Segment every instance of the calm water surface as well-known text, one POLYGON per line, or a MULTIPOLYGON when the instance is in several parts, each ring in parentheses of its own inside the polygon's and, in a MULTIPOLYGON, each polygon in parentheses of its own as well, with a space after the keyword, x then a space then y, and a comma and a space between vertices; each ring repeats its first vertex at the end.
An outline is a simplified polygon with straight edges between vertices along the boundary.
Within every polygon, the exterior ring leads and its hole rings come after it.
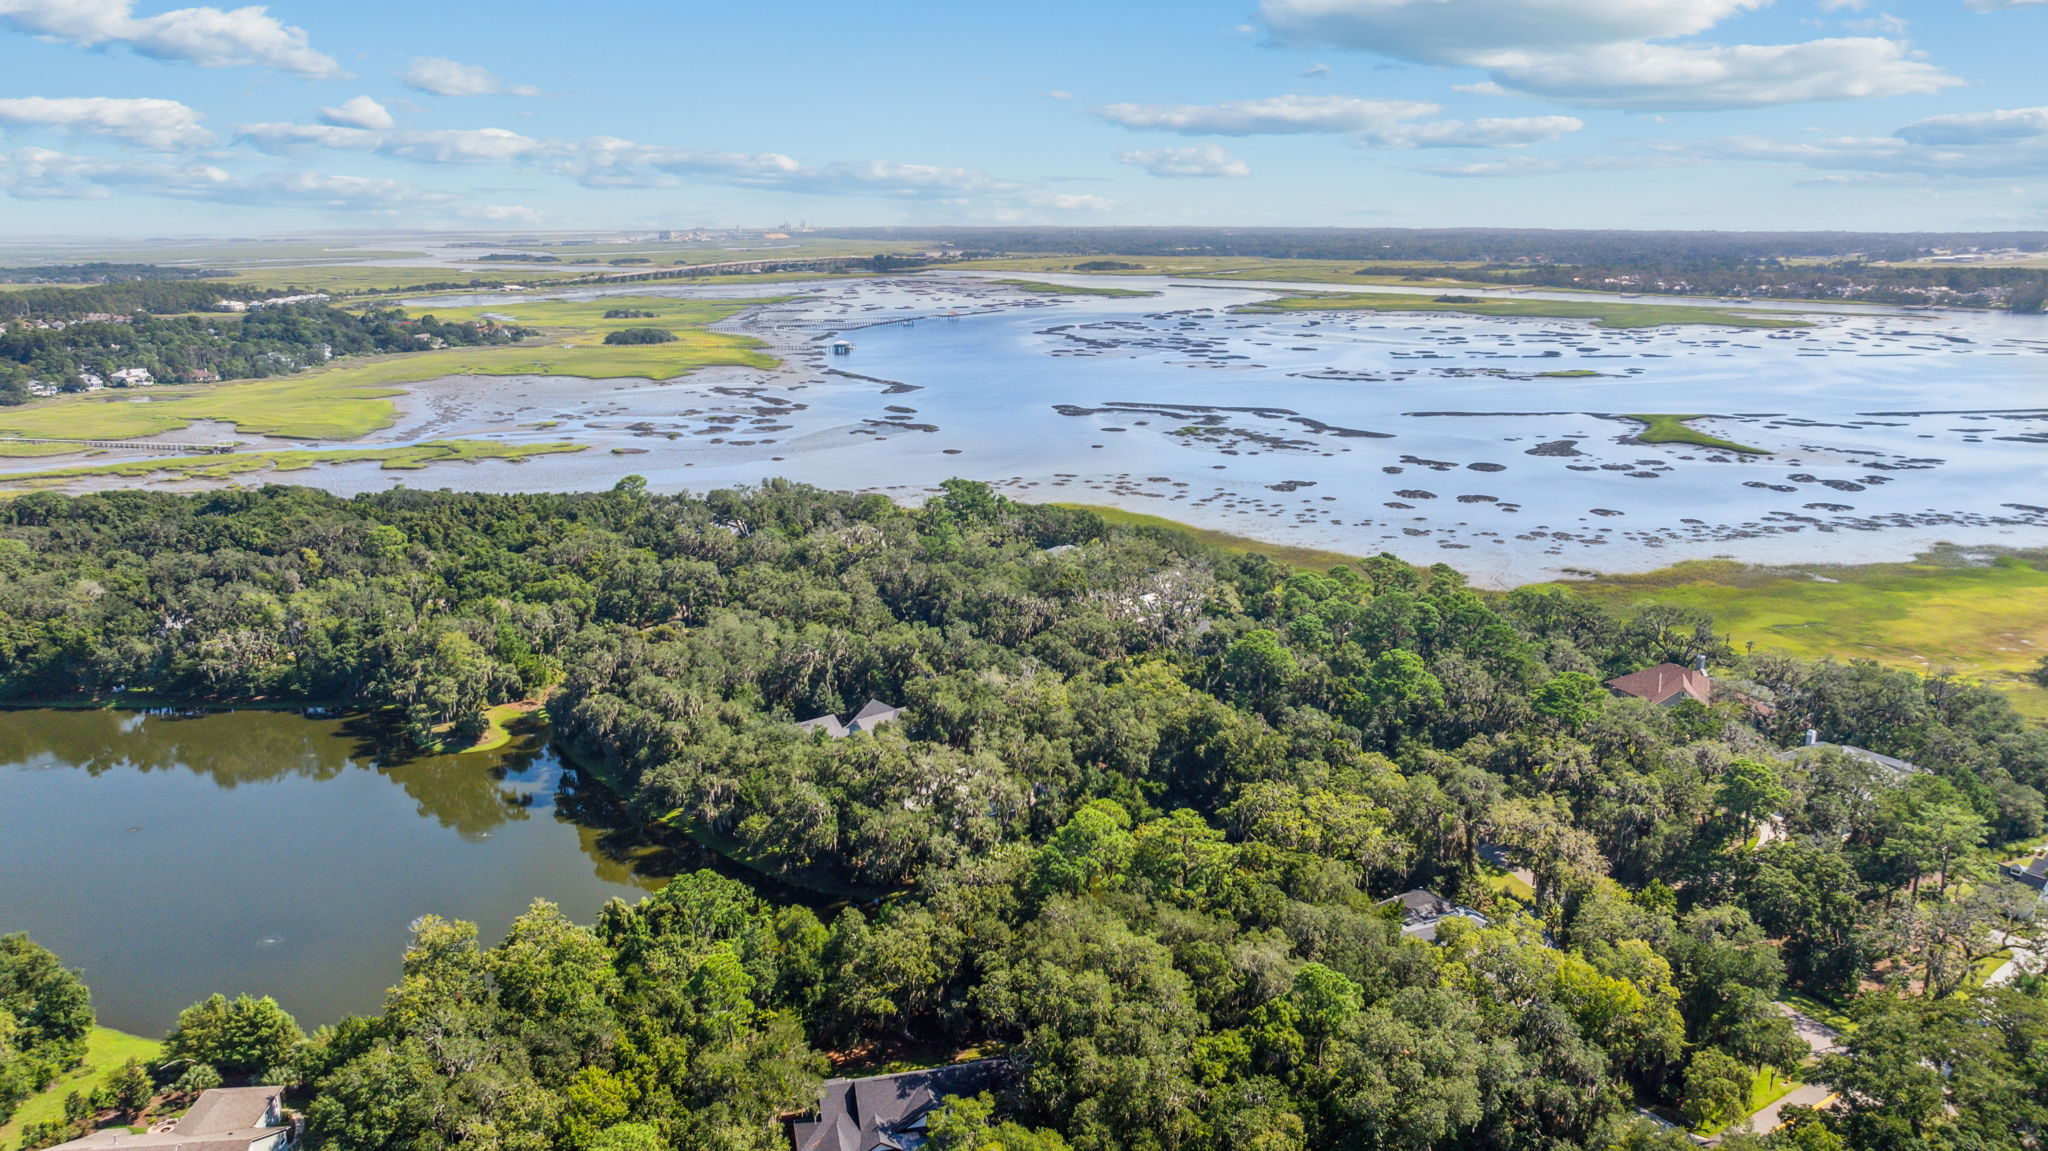
POLYGON ((162 1034, 180 1008, 215 991, 273 995, 307 1027, 379 1006, 383 989, 395 982, 409 922, 425 913, 475 921, 489 942, 536 898, 549 899, 583 922, 611 897, 635 899, 662 882, 637 871, 600 824, 611 811, 607 797, 577 793, 575 774, 536 738, 500 753, 404 759, 383 756, 362 722, 253 711, 186 716, 123 712, 0 711, 0 933, 25 931, 86 974, 102 1024, 146 1034, 162 1034))

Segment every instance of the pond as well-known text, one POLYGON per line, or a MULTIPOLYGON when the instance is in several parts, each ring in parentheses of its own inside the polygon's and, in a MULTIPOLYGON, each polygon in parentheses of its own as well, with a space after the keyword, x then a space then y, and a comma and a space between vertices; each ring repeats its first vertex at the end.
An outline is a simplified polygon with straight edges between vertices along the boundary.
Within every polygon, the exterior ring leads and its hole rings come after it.
POLYGON ((102 1024, 143 1034, 163 1034, 181 1008, 214 992, 273 995, 308 1028, 380 1006, 384 989, 396 981, 410 921, 429 913, 476 922, 489 943, 535 899, 548 899, 584 923, 610 898, 637 899, 680 864, 619 829, 615 802, 596 785, 584 785, 535 732, 500 752, 402 759, 380 751, 377 731, 359 719, 323 719, 273 711, 184 714, 43 710, 0 712, 0 933, 24 931, 85 974, 102 1024))

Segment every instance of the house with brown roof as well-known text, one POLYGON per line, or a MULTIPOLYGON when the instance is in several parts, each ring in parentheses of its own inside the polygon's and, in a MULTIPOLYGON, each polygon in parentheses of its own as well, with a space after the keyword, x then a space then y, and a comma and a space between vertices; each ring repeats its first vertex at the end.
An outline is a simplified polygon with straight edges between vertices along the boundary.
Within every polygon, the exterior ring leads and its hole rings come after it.
POLYGON ((1643 699, 1660 706, 1669 706, 1690 699, 1705 705, 1713 703, 1714 683, 1703 669, 1688 668, 1667 662, 1606 681, 1606 686, 1619 695, 1643 699))
POLYGON ((286 1151, 295 1141, 295 1126, 287 1122, 283 1107, 283 1089, 277 1085, 214 1089, 202 1092, 184 1116, 172 1123, 138 1135, 123 1127, 110 1127, 56 1146, 52 1151, 109 1151, 115 1149, 145 1151, 286 1151))

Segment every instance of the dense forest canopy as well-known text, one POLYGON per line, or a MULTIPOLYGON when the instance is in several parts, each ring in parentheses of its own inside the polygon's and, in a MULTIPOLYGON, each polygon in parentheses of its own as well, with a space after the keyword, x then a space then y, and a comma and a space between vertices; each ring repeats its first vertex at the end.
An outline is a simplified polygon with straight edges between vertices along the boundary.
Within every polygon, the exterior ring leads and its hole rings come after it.
POLYGON ((608 493, 509 496, 401 490, 348 499, 287 487, 203 494, 24 495, 0 507, 0 693, 16 701, 90 699, 126 689, 190 701, 300 701, 388 709, 423 744, 472 735, 483 704, 548 692, 557 738, 658 836, 689 836, 763 872, 844 897, 785 903, 710 873, 681 876, 636 907, 614 902, 586 927, 538 904, 494 947, 464 924, 422 919, 382 1012, 297 1039, 260 1006, 200 1005, 194 1027, 244 1011, 275 1044, 241 1063, 294 1086, 318 1148, 769 1148, 787 1144, 775 1116, 807 1107, 829 1061, 1002 1052, 1021 1074, 999 1097, 956 1104, 934 1127, 935 1149, 1113 1150, 1685 1146, 1633 1117, 1645 1105, 1710 1129, 1740 1112, 1760 1067, 1839 1088, 1842 1104, 1769 1137, 1771 1148, 2033 1149, 2048 1126, 2048 1003, 2038 982, 1984 990, 1977 968, 2034 914, 2027 889, 1992 877, 1996 846, 2043 834, 2048 738, 1988 688, 1873 666, 1736 656, 1703 616, 1659 606, 1621 615, 1556 589, 1480 595, 1445 565, 1421 571, 1385 556, 1319 575, 953 481, 921 509, 779 482, 696 497, 653 495, 633 476, 608 493), (1715 670, 1718 702, 1659 707, 1607 693, 1605 677, 1703 655, 1715 670), (1794 990, 1843 1007, 1856 1025, 1816 1066, 1776 1004, 1794 990), (1425 887, 1484 916, 1443 921, 1434 944, 1404 937, 1392 895, 1425 887), (900 721, 841 739, 793 721, 850 712, 872 697, 906 709, 900 721), (1806 730, 1918 764, 1898 771, 1830 746, 1799 749, 1806 730), (1528 868, 1526 889, 1489 859, 1528 868))
POLYGON ((531 333, 516 325, 472 321, 442 322, 430 314, 416 317, 399 308, 342 309, 317 301, 260 306, 241 313, 209 311, 196 315, 159 315, 140 310, 131 316, 102 315, 55 324, 17 320, 0 325, 0 403, 21 403, 33 381, 68 392, 115 380, 115 372, 141 368, 154 383, 181 383, 266 377, 294 373, 338 357, 512 343, 531 333))

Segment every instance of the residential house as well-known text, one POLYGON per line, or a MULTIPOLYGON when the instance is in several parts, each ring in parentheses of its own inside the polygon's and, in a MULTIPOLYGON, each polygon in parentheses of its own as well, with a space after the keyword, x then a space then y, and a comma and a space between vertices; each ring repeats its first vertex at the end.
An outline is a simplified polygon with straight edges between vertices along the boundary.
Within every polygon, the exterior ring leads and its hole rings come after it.
POLYGON ((53 1151, 107 1151, 114 1148, 154 1151, 285 1151, 296 1142, 296 1125, 288 1122, 282 1106, 283 1088, 276 1086, 213 1089, 202 1092, 184 1116, 172 1123, 138 1135, 123 1127, 106 1128, 79 1139, 57 1145, 53 1151))
POLYGON ((1809 729, 1806 741, 1801 747, 1777 753, 1776 758, 1787 761, 1794 760, 1803 752, 1813 749, 1829 749, 1881 768, 1898 780, 1925 771, 1917 764, 1855 746, 1820 742, 1816 731, 1809 729))
MULTIPOLYGON (((1606 681, 1606 686, 1618 695, 1646 700, 1659 706, 1672 706, 1690 699, 1706 706, 1715 702, 1717 686, 1707 671, 1705 658, 1701 657, 1695 667, 1689 668, 1667 662, 1606 681)), ((1734 702, 1740 704, 1754 719, 1766 719, 1775 713, 1775 707, 1740 691, 1730 690, 1724 694, 1734 702)))
POLYGON ((1713 702, 1714 684, 1704 669, 1688 668, 1668 662, 1606 681, 1606 686, 1619 695, 1643 699, 1660 706, 1669 706, 1690 699, 1706 705, 1713 702))
POLYGON ((872 731, 883 724, 898 721, 904 709, 885 704, 872 698, 844 724, 834 715, 829 714, 801 721, 797 725, 806 730, 823 730, 830 738, 838 739, 862 731, 872 731))
POLYGON ((2000 874, 2008 879, 2025 885, 2048 896, 2048 855, 2038 855, 2029 860, 2001 865, 2000 874))
POLYGON ((153 375, 147 368, 134 367, 120 369, 112 372, 109 377, 114 385, 122 387, 143 387, 152 386, 155 382, 153 375))
POLYGON ((1427 890, 1415 889, 1392 898, 1380 901, 1378 906, 1399 905, 1403 921, 1402 936, 1435 943, 1440 924, 1448 919, 1463 918, 1481 927, 1489 926, 1490 919, 1472 908, 1456 904, 1427 890))
POLYGON ((913 1151, 925 1141, 926 1123, 930 1113, 948 1096, 972 1096, 1004 1085, 1015 1075, 1011 1064, 1002 1058, 983 1060, 870 1078, 827 1080, 822 1089, 815 1114, 787 1121, 792 1151, 913 1151))

